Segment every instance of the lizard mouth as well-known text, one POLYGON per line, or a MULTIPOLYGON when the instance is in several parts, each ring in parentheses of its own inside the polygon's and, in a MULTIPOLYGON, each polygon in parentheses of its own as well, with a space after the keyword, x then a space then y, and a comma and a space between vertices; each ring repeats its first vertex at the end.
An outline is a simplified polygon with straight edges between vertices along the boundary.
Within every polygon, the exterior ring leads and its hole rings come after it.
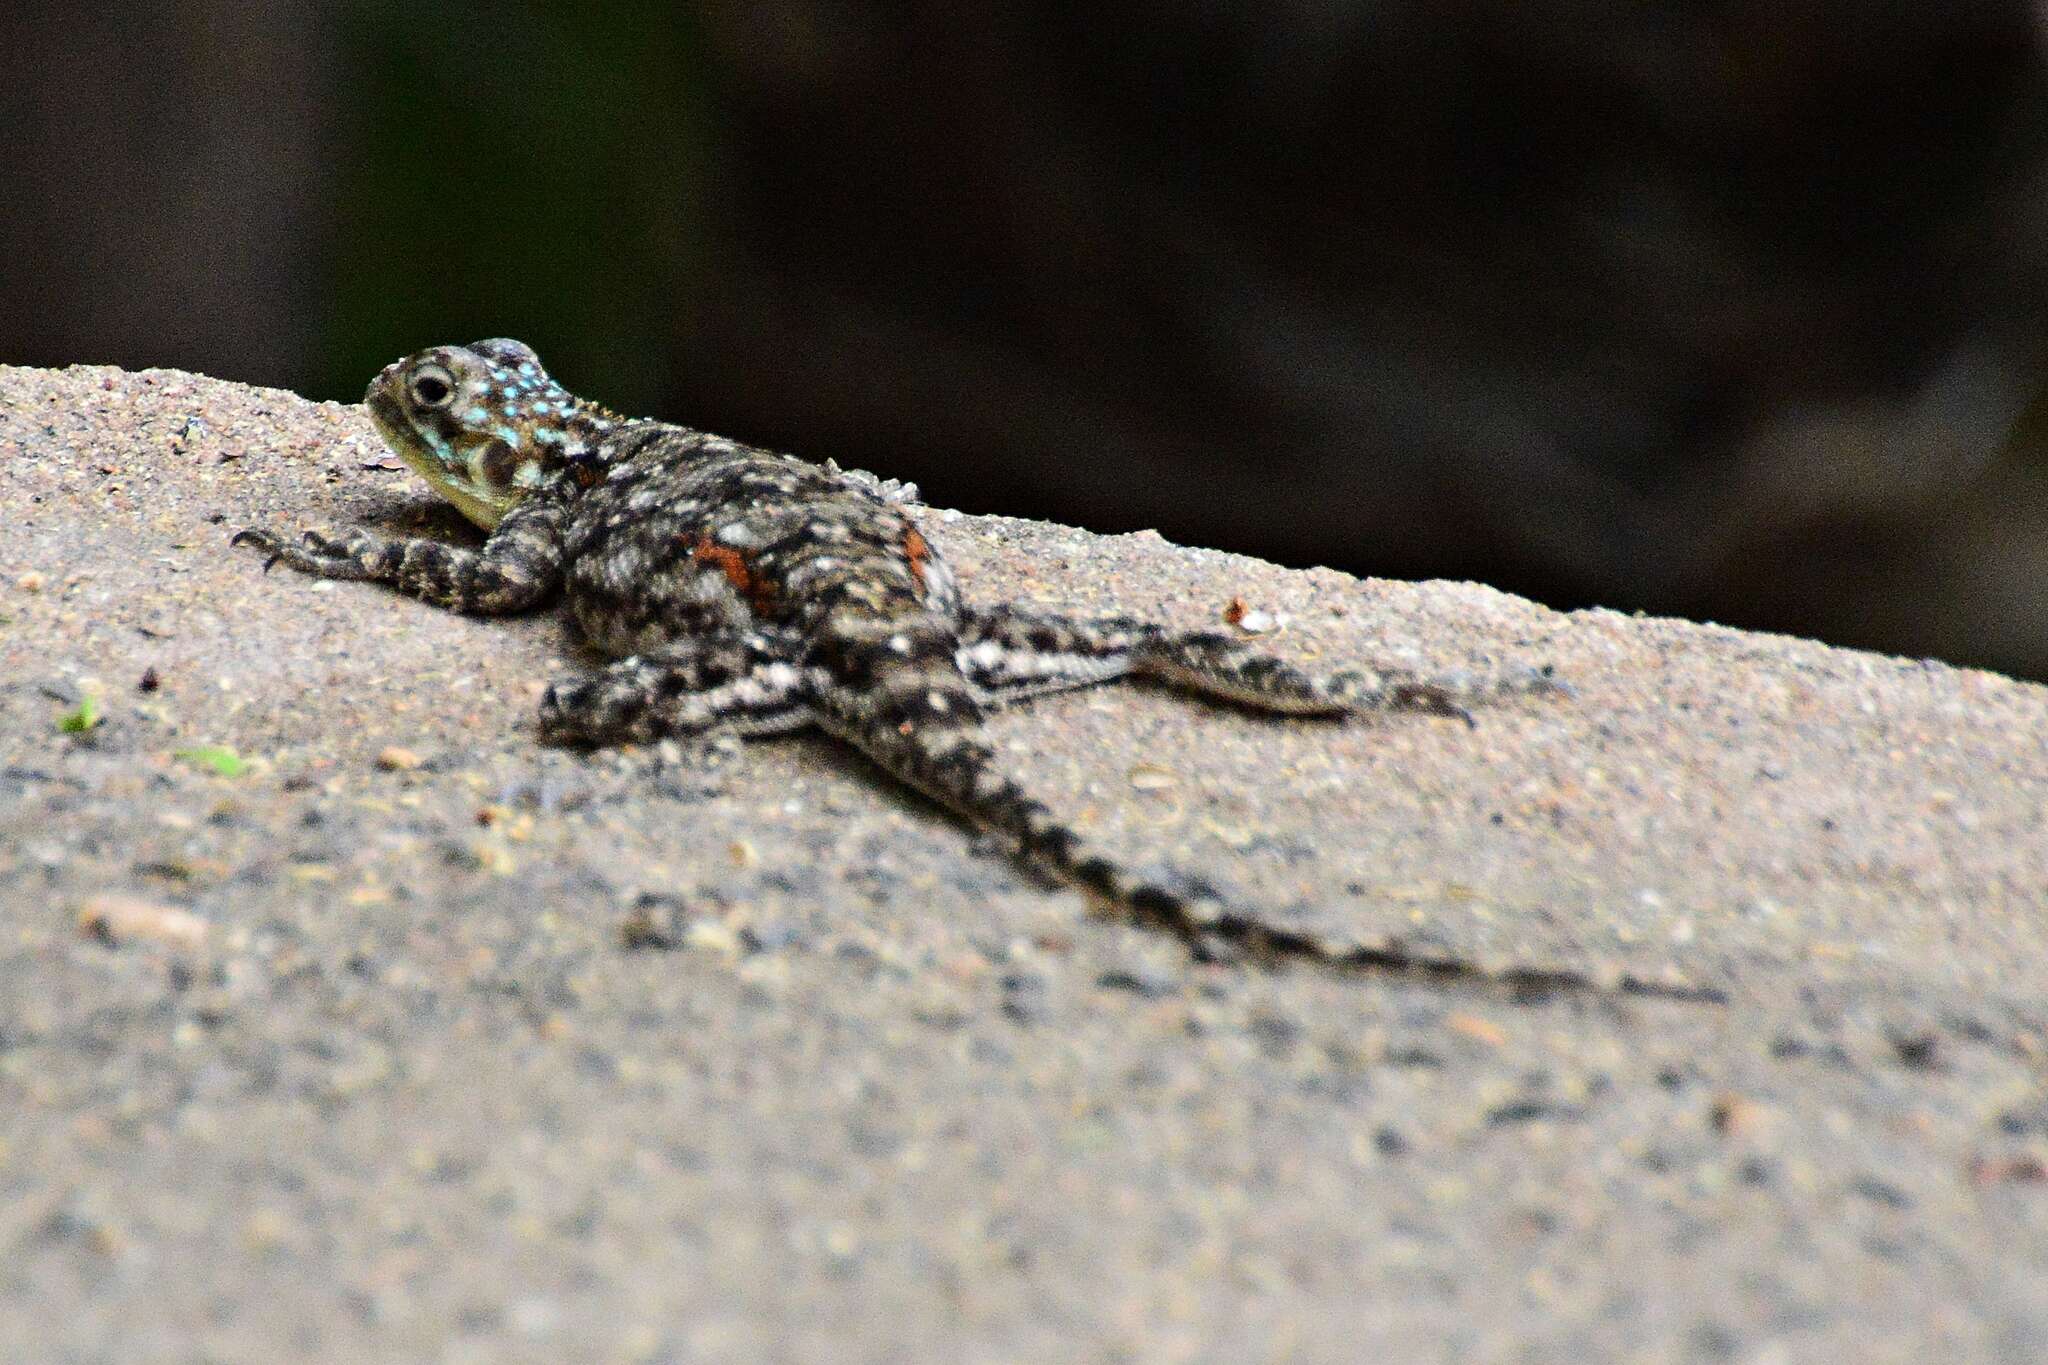
POLYGON ((387 390, 383 375, 379 381, 371 386, 364 396, 364 404, 381 438, 394 447, 401 444, 409 425, 400 406, 387 390))
POLYGON ((365 394, 364 405, 380 437, 386 445, 419 472, 431 479, 445 476, 447 471, 441 469, 400 402, 391 394, 381 380, 365 394))
POLYGON ((394 391, 394 373, 399 367, 394 365, 381 374, 365 394, 364 405, 383 442, 467 519, 486 531, 493 529, 515 500, 502 492, 478 485, 466 466, 456 461, 456 450, 444 439, 424 433, 394 391))

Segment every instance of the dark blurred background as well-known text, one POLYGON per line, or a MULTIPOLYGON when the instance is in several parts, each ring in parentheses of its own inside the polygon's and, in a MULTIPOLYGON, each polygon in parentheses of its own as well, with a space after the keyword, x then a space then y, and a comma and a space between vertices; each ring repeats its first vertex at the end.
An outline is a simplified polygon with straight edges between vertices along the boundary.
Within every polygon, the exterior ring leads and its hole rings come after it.
POLYGON ((2039 411, 2048 301, 2048 27, 2031 1, 1187 0, 1102 6, 888 4, 857 0, 460 6, 185 2, 103 9, 14 4, 0 20, 0 361, 169 365, 353 401, 381 364, 419 345, 508 333, 530 340, 564 381, 613 405, 919 481, 933 503, 1058 519, 1380 575, 1474 577, 1557 604, 1648 608, 2048 676, 2048 416, 2039 411))

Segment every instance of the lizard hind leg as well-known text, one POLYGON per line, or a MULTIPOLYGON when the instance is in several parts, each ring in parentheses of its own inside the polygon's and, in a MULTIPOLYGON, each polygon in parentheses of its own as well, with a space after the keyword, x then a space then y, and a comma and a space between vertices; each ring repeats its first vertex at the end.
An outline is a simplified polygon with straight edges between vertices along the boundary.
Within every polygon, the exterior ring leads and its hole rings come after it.
POLYGON ((1108 683, 1132 673, 1147 639, 1160 629, 1134 618, 1120 616, 1082 619, 1005 607, 967 608, 962 616, 956 661, 962 673, 989 704, 1002 705, 1047 693, 1108 683))
POLYGON ((1179 631, 1125 616, 1080 620, 1049 614, 999 608, 970 610, 963 621, 960 663, 967 676, 994 703, 1008 702, 1052 691, 1092 685, 1135 675, 1258 710, 1293 715, 1330 716, 1379 711, 1408 711, 1470 719, 1469 710, 1516 694, 1569 691, 1546 670, 1534 669, 1495 677, 1429 676, 1393 666, 1317 676, 1218 631, 1179 631))
POLYGON ((542 736, 555 744, 596 745, 705 734, 759 735, 797 730, 813 722, 809 683, 786 642, 766 632, 740 631, 679 638, 656 649, 614 662, 597 674, 557 681, 549 687, 541 700, 539 722, 542 736))
POLYGON ((1376 666, 1317 676, 1222 633, 1158 631, 1145 641, 1134 660, 1133 671, 1168 684, 1267 712, 1309 716, 1340 716, 1374 712, 1407 712, 1453 717, 1472 724, 1471 710, 1518 695, 1570 691, 1545 668, 1520 669, 1499 675, 1425 674, 1399 666, 1376 666))

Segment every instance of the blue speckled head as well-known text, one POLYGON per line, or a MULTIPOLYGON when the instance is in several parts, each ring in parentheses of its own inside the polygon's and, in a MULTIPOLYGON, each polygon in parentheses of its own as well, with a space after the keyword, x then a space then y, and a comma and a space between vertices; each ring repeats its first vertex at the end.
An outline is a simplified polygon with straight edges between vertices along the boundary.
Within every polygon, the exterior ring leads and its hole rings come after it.
POLYGON ((384 441, 469 519, 488 530, 525 495, 569 465, 588 459, 600 440, 622 422, 616 415, 570 394, 548 377, 534 352, 520 341, 498 338, 461 346, 431 347, 388 366, 369 387, 364 402, 384 441))

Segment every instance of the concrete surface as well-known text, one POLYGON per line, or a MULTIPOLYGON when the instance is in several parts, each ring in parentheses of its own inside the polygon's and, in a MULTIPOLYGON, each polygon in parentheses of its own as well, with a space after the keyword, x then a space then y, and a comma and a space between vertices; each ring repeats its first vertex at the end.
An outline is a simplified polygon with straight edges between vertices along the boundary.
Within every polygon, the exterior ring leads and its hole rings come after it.
POLYGON ((1383 583, 1034 523, 922 514, 976 594, 1214 624, 1233 599, 1285 618, 1272 647, 1300 660, 1396 657, 1439 668, 1553 662, 1579 695, 1487 712, 1476 729, 1430 718, 1348 726, 1267 720, 1136 687, 1051 697, 1000 717, 995 740, 1030 783, 1128 856, 1213 871, 1321 934, 1405 951, 1705 988, 1719 1003, 1608 990, 1520 991, 1503 982, 1209 962, 1034 881, 822 738, 578 755, 537 746, 529 716, 544 679, 584 664, 557 618, 470 622, 377 589, 272 573, 226 541, 240 526, 368 523, 465 535, 379 447, 359 411, 179 373, 0 369, 0 1340, 18 1360, 878 1360, 2041 1361, 2048 1346, 2048 691, 1988 675, 1680 622, 1549 611, 1476 585, 1383 583))

